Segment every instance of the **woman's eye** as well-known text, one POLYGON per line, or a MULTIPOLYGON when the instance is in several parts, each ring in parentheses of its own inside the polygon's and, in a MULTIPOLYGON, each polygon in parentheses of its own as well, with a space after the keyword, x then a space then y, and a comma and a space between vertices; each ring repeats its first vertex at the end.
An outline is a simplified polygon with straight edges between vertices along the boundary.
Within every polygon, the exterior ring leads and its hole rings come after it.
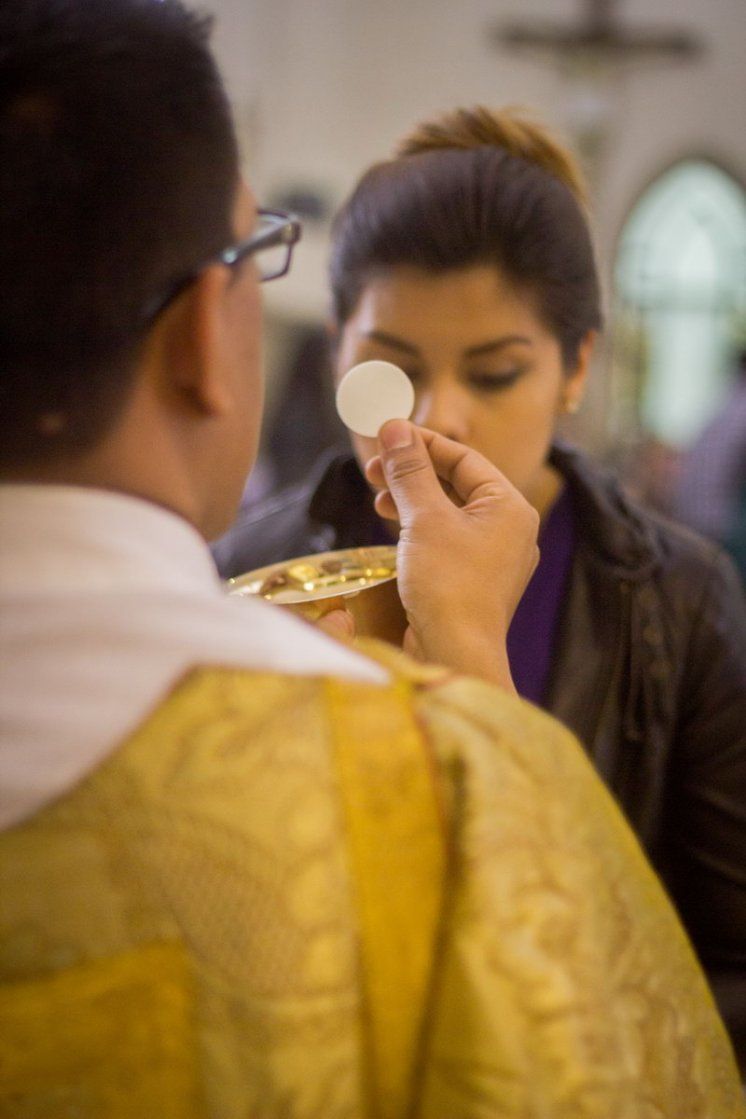
POLYGON ((470 385, 479 392, 497 392, 510 387, 520 378, 523 369, 513 369, 505 372, 485 373, 471 373, 468 378, 470 385))

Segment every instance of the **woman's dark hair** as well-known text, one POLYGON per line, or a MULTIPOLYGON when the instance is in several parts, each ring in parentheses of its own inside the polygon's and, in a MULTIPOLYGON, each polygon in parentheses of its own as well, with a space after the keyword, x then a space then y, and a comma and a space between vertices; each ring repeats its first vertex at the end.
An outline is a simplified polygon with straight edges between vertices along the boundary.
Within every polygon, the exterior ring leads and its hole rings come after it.
POLYGON ((516 287, 533 295, 540 318, 560 343, 566 369, 574 366, 581 340, 588 330, 601 327, 599 283, 585 208, 586 198, 582 177, 571 155, 540 126, 512 110, 495 112, 481 107, 459 110, 419 126, 399 144, 394 158, 370 167, 334 220, 330 271, 334 318, 341 326, 354 311, 365 284, 380 271, 402 264, 430 272, 494 264, 516 287))
POLYGON ((94 444, 114 421, 130 387, 138 349, 148 328, 143 309, 174 281, 188 274, 232 241, 232 216, 238 178, 238 156, 229 105, 208 45, 209 23, 175 0, 1 0, 0 17, 0 391, 1 461, 8 465, 29 461, 52 450, 45 429, 60 451, 75 451, 94 444))

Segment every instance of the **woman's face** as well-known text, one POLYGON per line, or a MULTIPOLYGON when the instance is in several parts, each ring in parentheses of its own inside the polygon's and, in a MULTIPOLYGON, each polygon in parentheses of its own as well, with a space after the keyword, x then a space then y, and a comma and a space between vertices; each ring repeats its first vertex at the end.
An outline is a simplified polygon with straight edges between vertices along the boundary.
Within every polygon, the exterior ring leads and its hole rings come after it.
MULTIPOLYGON (((559 343, 540 321, 530 300, 511 287, 493 266, 478 266, 435 274, 399 265, 372 279, 339 334, 335 369, 337 382, 356 363, 375 358, 391 361, 405 369, 417 392, 413 421, 478 450, 494 464, 541 513, 554 496, 554 472, 545 462, 558 416, 580 398, 592 344, 591 336, 584 342, 576 370, 564 370, 559 343)), ((376 453, 376 440, 353 434, 355 453, 362 466, 376 453)))

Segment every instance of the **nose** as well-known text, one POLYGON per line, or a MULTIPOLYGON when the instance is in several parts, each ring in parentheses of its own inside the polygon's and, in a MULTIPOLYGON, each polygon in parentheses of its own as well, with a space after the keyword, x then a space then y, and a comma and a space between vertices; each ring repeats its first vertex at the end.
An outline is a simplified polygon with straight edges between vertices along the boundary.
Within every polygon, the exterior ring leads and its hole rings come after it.
POLYGON ((458 442, 467 443, 470 431, 469 414, 469 404, 457 387, 450 385, 428 386, 417 392, 413 417, 414 422, 458 442))

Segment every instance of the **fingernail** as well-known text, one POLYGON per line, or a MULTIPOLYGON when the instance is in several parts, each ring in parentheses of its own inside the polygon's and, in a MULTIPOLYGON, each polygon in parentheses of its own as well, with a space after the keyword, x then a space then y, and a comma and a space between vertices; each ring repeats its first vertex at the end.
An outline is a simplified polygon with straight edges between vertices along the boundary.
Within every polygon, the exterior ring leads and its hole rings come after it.
POLYGON ((378 438, 384 450, 391 451, 411 446, 413 442, 413 437, 411 424, 404 420, 389 420, 380 430, 378 438))

